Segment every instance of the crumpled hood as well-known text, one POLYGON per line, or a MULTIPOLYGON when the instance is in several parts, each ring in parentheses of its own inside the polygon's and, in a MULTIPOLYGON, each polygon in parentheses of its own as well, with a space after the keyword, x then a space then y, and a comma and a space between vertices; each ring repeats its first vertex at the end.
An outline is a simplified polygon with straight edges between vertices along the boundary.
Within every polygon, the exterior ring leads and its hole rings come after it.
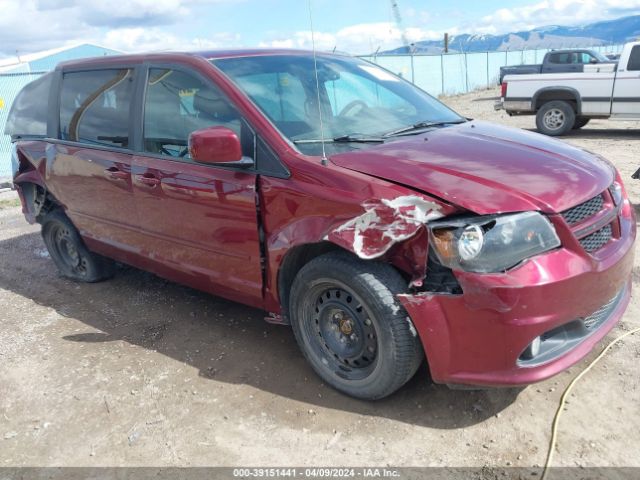
POLYGON ((404 137, 367 149, 333 155, 330 160, 339 166, 412 187, 479 214, 485 214, 531 210, 539 210, 547 212, 561 212, 594 196, 608 187, 613 182, 613 171, 608 164, 594 155, 557 140, 527 131, 474 121, 459 125, 437 129, 424 134, 404 137))

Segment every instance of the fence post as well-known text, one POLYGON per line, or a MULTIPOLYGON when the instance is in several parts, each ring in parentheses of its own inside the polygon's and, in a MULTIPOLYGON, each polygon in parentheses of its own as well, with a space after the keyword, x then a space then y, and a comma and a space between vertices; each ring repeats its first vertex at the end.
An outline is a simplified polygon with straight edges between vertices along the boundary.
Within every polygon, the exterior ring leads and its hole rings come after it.
POLYGON ((489 62, 489 53, 487 50, 486 55, 486 86, 487 88, 490 86, 489 69, 490 71, 489 62))
POLYGON ((410 56, 411 72, 411 80, 413 84, 415 84, 415 80, 414 61, 414 56, 412 52, 410 56))
POLYGON ((468 93, 469 91, 468 72, 468 67, 467 54, 465 51, 464 55, 465 65, 465 93, 468 93))
POLYGON ((444 59, 443 61, 444 56, 445 55, 441 54, 441 94, 444 95, 445 91, 444 84, 445 86, 444 79, 444 59))

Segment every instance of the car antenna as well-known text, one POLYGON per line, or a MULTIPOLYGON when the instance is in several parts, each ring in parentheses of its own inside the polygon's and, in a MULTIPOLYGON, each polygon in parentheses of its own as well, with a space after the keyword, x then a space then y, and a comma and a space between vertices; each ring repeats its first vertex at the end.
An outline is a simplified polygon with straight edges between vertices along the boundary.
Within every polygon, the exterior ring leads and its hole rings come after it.
POLYGON ((313 23, 312 6, 311 0, 308 0, 309 19, 311 34, 312 48, 314 64, 314 72, 317 91, 317 102, 320 126, 321 142, 322 151, 321 164, 326 166, 328 164, 328 160, 326 156, 325 140, 322 111, 320 100, 320 96, 319 79, 317 65, 315 42, 313 23))

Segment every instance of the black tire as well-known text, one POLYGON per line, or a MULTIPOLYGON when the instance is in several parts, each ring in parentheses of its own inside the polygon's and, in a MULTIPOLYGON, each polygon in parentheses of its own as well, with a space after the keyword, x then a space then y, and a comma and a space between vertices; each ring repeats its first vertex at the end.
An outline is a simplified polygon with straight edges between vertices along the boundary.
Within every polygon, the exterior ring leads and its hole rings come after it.
POLYGON ((291 321, 295 337, 304 355, 318 375, 328 384, 340 391, 354 397, 371 400, 385 397, 396 391, 412 377, 424 359, 422 347, 413 324, 395 295, 406 291, 406 283, 397 271, 387 264, 363 261, 343 252, 331 252, 316 258, 305 265, 298 273, 293 283, 290 298, 291 321))
POLYGON ((114 273, 115 265, 113 261, 89 251, 83 242, 77 230, 67 216, 61 210, 54 210, 46 215, 42 222, 42 236, 51 258, 62 275, 73 280, 85 282, 96 282, 111 277, 114 273))
POLYGON ((573 129, 576 117, 575 112, 570 104, 564 101, 550 101, 541 106, 536 115, 536 123, 538 131, 549 136, 557 136, 564 135, 573 129))
POLYGON ((590 120, 590 118, 580 117, 582 116, 577 116, 574 123, 573 127, 573 131, 581 128, 588 124, 590 120))

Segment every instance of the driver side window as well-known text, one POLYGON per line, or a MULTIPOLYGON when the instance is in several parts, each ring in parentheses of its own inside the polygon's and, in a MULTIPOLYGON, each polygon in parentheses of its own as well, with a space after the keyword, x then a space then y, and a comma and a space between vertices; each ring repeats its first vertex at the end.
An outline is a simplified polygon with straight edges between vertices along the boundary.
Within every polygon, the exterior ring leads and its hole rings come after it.
POLYGON ((149 69, 145 101, 144 128, 144 151, 175 157, 189 158, 187 147, 189 134, 193 131, 212 126, 222 126, 232 129, 241 139, 241 116, 216 87, 202 81, 197 77, 179 70, 165 69, 149 69))

